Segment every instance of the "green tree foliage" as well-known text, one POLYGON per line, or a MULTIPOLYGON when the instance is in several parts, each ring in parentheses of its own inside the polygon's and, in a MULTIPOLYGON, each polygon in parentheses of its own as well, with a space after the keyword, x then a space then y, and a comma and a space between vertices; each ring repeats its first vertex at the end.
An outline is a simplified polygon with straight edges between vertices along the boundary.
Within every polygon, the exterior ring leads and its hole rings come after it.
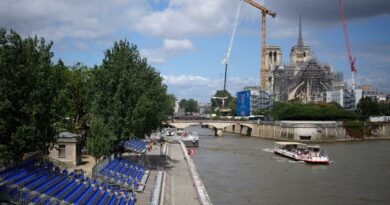
POLYGON ((233 116, 237 115, 236 114, 237 104, 237 99, 234 97, 232 97, 232 98, 229 104, 228 103, 228 107, 230 110, 230 114, 228 115, 233 116))
MULTIPOLYGON (((226 97, 228 98, 224 100, 224 107, 230 109, 230 112, 227 114, 232 116, 235 115, 236 109, 236 98, 235 98, 226 90, 217 90, 213 97, 226 97)), ((219 112, 222 105, 222 99, 212 98, 210 100, 211 104, 211 108, 214 113, 216 114, 220 114, 220 112, 219 112)))
POLYGON ((69 68, 61 69, 61 73, 65 81, 59 93, 58 103, 60 112, 62 117, 60 122, 61 124, 59 128, 74 132, 79 131, 83 131, 87 130, 87 120, 89 100, 90 96, 88 96, 88 89, 94 89, 89 87, 90 80, 93 76, 92 75, 93 70, 79 63, 69 68))
POLYGON ((166 119, 167 115, 170 111, 166 106, 171 106, 172 100, 166 93, 166 86, 162 84, 162 78, 158 72, 148 64, 146 59, 141 57, 135 45, 131 45, 126 41, 115 42, 113 47, 105 52, 105 56, 102 65, 94 71, 94 77, 91 83, 91 97, 92 95, 91 115, 102 116, 104 123, 108 124, 109 128, 116 137, 118 141, 129 138, 129 136, 144 137, 145 134, 149 134, 160 126, 162 121, 166 119))
POLYGON ((187 99, 189 100, 183 99, 179 102, 179 106, 185 110, 185 113, 196 113, 198 109, 198 102, 196 100, 192 99, 187 99))
POLYGON ((385 116, 390 116, 390 102, 379 102, 378 105, 379 110, 379 114, 385 116))
POLYGON ((42 154, 46 154, 51 142, 53 142, 56 131, 53 126, 57 121, 59 117, 57 111, 58 106, 56 104, 59 90, 63 80, 59 72, 61 65, 53 66, 51 59, 53 55, 51 50, 52 43, 46 44, 44 38, 38 39, 38 37, 22 39, 14 30, 7 33, 5 29, 0 29, 0 137, 1 156, 6 153, 10 156, 8 157, 17 160, 22 158, 25 153, 34 152, 38 152, 42 154))
POLYGON ((274 119, 281 120, 336 120, 355 119, 359 119, 359 115, 352 111, 346 110, 338 105, 333 103, 315 104, 304 104, 296 102, 289 102, 285 103, 281 102, 275 102, 273 109, 271 110, 271 114, 274 119))
POLYGON ((108 126, 104 121, 102 117, 100 117, 96 116, 91 119, 91 122, 90 133, 87 139, 86 147, 87 147, 89 154, 91 154, 95 159, 95 163, 97 163, 100 158, 108 154, 109 154, 112 149, 112 146, 115 139, 108 126))
POLYGON ((170 94, 171 95, 167 95, 167 100, 165 101, 166 105, 165 105, 161 108, 165 116, 173 116, 174 114, 174 110, 175 106, 176 98, 175 96, 170 94))
POLYGON ((377 102, 370 97, 362 97, 357 105, 357 112, 362 115, 367 117, 369 116, 378 115, 380 112, 378 104, 378 102, 377 102))

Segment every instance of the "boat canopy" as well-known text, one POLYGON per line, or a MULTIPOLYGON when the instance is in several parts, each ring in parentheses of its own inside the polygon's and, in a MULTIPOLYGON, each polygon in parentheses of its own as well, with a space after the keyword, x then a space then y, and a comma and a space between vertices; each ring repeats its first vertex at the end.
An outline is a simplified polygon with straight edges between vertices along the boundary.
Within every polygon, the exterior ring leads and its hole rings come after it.
POLYGON ((302 145, 306 146, 307 145, 302 143, 296 142, 286 142, 283 141, 279 142, 275 142, 275 144, 282 145, 302 145))

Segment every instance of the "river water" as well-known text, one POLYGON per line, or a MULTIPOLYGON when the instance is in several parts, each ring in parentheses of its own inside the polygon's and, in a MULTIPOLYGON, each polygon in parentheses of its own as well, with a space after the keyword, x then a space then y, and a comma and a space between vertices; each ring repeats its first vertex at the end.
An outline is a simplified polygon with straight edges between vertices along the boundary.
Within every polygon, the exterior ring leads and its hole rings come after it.
POLYGON ((194 160, 199 173, 213 203, 222 205, 235 204, 273 204, 355 204, 390 204, 390 140, 378 141, 349 142, 321 144, 321 146, 328 154, 332 161, 331 165, 310 165, 299 162, 295 162, 272 154, 273 141, 259 138, 242 136, 230 133, 224 133, 224 137, 213 137, 213 130, 194 126, 186 130, 198 132, 200 139, 200 147, 195 150, 194 160))

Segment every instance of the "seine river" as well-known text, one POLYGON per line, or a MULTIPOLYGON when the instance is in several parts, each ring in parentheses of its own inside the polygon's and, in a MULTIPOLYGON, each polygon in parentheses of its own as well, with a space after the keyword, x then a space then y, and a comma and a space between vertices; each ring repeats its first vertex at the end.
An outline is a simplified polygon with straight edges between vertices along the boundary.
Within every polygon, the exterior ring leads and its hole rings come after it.
POLYGON ((212 130, 194 126, 186 130, 198 132, 200 139, 200 147, 196 149, 194 159, 199 173, 213 203, 222 205, 233 204, 262 204, 266 205, 285 204, 363 204, 390 204, 390 140, 378 141, 351 142, 322 144, 321 146, 328 154, 332 161, 331 165, 308 165, 304 163, 296 162, 272 154, 273 141, 252 137, 247 137, 229 133, 225 133, 224 137, 214 137, 212 130))

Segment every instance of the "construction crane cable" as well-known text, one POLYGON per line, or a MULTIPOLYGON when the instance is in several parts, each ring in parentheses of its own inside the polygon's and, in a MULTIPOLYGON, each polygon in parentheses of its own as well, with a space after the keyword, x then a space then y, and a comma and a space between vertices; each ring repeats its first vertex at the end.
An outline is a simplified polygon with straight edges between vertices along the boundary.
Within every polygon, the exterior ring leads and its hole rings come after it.
POLYGON ((239 1, 239 6, 238 6, 235 18, 235 21, 233 27, 232 34, 230 39, 229 44, 224 60, 223 59, 222 64, 228 64, 228 62, 231 52, 235 36, 239 19, 241 9, 242 1, 242 0, 239 1))

